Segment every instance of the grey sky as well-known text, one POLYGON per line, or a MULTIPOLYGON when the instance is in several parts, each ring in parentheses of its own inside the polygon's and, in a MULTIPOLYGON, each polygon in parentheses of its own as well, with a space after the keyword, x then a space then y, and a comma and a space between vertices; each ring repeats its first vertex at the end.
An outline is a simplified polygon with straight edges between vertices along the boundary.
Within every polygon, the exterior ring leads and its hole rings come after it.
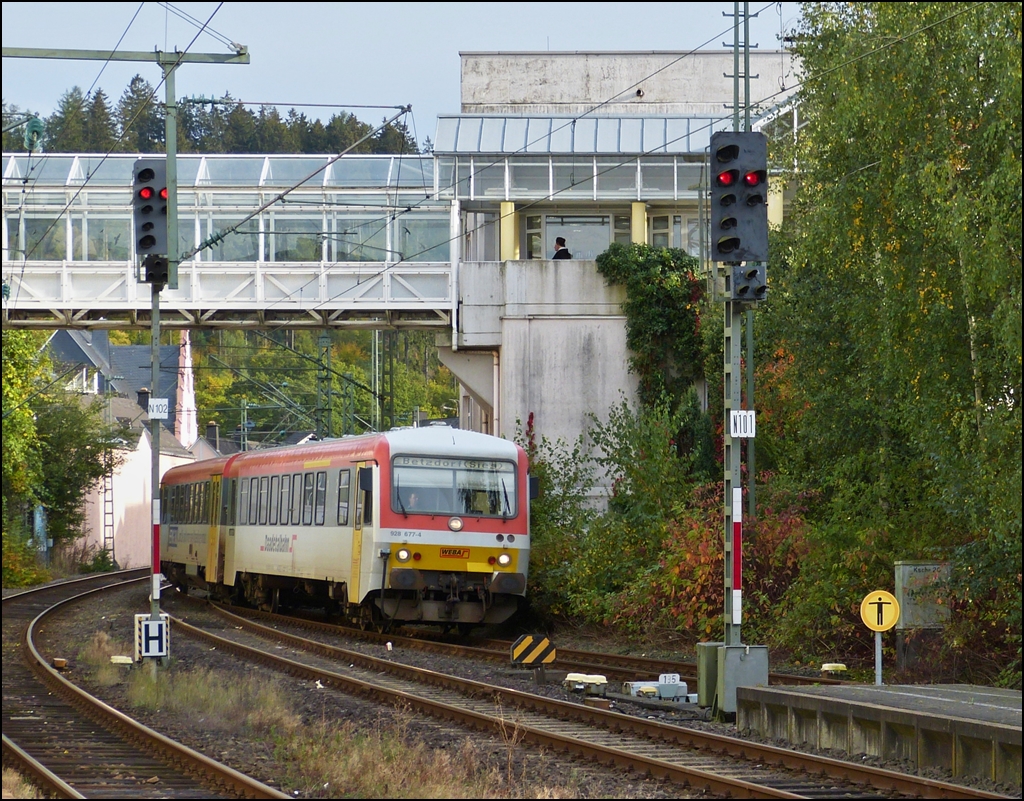
MULTIPOLYGON (((227 92, 239 100, 277 105, 283 113, 292 106, 312 117, 328 118, 339 109, 302 107, 302 103, 413 106, 413 117, 408 122, 418 141, 434 137, 437 114, 459 113, 460 51, 589 50, 663 50, 718 49, 732 43, 732 2, 661 3, 227 3, 193 2, 172 5, 202 22, 221 36, 202 34, 189 52, 229 53, 225 40, 248 46, 250 65, 184 65, 175 72, 178 96, 221 96, 227 92)), ((119 49, 141 51, 187 49, 199 29, 160 4, 121 3, 71 3, 3 2, 2 46, 113 50, 128 27, 119 49)), ((114 104, 136 72, 156 86, 162 76, 155 64, 136 64, 3 58, 2 99, 22 109, 49 115, 64 91, 77 84, 85 91, 95 84, 114 104)), ((780 29, 791 30, 799 17, 798 3, 751 2, 750 41, 763 50, 778 49, 780 29)), ((375 123, 395 112, 384 109, 349 108, 359 119, 375 123)))

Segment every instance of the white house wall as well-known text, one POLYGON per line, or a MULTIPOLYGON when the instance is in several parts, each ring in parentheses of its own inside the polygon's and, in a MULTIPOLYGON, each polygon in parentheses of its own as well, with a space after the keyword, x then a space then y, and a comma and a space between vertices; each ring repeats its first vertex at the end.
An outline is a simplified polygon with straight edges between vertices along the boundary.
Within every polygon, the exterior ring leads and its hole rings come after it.
MULTIPOLYGON (((141 567, 152 564, 152 452, 148 430, 144 431, 135 450, 124 453, 124 461, 115 472, 112 483, 114 547, 114 559, 121 568, 141 567)), ((87 495, 85 502, 85 543, 98 550, 103 549, 104 523, 103 487, 101 483, 87 495)), ((192 461, 191 457, 187 458, 162 454, 160 461, 160 475, 172 467, 192 461)), ((160 437, 170 436, 165 430, 160 437)))

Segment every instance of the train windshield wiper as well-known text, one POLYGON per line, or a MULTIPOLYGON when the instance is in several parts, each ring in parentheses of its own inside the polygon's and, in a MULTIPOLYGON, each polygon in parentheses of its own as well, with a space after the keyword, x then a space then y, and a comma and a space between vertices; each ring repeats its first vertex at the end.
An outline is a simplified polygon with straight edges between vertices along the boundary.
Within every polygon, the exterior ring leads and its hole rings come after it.
POLYGON ((509 498, 507 490, 504 479, 502 477, 501 482, 504 498, 503 518, 504 517, 510 516, 511 512, 509 498))
POLYGON ((396 476, 396 496, 402 513, 404 517, 408 518, 408 513, 401 498, 400 485, 400 481, 396 476))

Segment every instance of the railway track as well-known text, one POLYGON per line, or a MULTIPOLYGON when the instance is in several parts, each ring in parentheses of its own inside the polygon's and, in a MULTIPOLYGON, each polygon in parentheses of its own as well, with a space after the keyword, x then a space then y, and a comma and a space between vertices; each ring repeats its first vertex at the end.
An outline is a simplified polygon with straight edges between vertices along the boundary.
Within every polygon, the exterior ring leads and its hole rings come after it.
POLYGON ((79 689, 49 664, 35 646, 34 635, 47 625, 48 617, 79 598, 149 579, 149 569, 98 575, 28 591, 3 598, 3 758, 5 767, 15 767, 51 797, 158 798, 284 798, 289 797, 159 734, 79 689))
MULTIPOLYGON (((272 627, 257 622, 250 616, 216 609, 223 621, 212 625, 219 633, 176 619, 175 632, 202 639, 217 648, 301 678, 389 704, 405 705, 418 712, 508 737, 511 730, 521 740, 595 761, 672 780, 680 785, 730 797, 772 798, 825 798, 841 796, 980 798, 1001 798, 997 794, 731 738, 568 701, 558 700, 399 663, 396 653, 376 657, 290 632, 313 624, 270 615, 272 627)), ((348 629, 336 630, 320 638, 334 640, 352 633, 348 629)), ((332 629, 320 623, 315 629, 332 629)))
MULTIPOLYGON (((371 642, 392 642, 406 648, 443 654, 453 654, 505 664, 509 662, 513 641, 497 639, 471 640, 455 640, 448 636, 405 628, 394 633, 383 633, 371 630, 363 631, 328 623, 319 618, 299 615, 279 615, 251 610, 237 610, 242 615, 257 616, 261 619, 285 621, 313 630, 343 633, 348 637, 362 639, 371 642)), ((649 680, 665 673, 675 673, 694 688, 697 683, 697 664, 683 661, 604 653, 557 647, 557 658, 549 667, 567 672, 600 673, 613 681, 649 680)), ((770 685, 837 685, 851 682, 825 677, 773 672, 768 675, 770 685)))

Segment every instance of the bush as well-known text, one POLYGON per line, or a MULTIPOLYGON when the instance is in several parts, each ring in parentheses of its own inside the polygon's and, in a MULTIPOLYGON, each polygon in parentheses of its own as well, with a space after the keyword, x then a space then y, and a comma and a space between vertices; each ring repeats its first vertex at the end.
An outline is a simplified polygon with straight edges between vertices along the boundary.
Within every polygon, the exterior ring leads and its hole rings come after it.
MULTIPOLYGON (((614 619, 636 633, 650 634, 657 631, 674 631, 693 642, 723 638, 724 594, 722 484, 707 484, 695 490, 690 503, 677 505, 653 566, 637 574, 636 579, 619 595, 614 619)), ((758 489, 760 504, 757 520, 744 522, 742 582, 744 639, 750 643, 769 639, 781 598, 799 571, 808 551, 808 526, 803 516, 805 499, 783 487, 777 476, 763 474, 758 489)))

